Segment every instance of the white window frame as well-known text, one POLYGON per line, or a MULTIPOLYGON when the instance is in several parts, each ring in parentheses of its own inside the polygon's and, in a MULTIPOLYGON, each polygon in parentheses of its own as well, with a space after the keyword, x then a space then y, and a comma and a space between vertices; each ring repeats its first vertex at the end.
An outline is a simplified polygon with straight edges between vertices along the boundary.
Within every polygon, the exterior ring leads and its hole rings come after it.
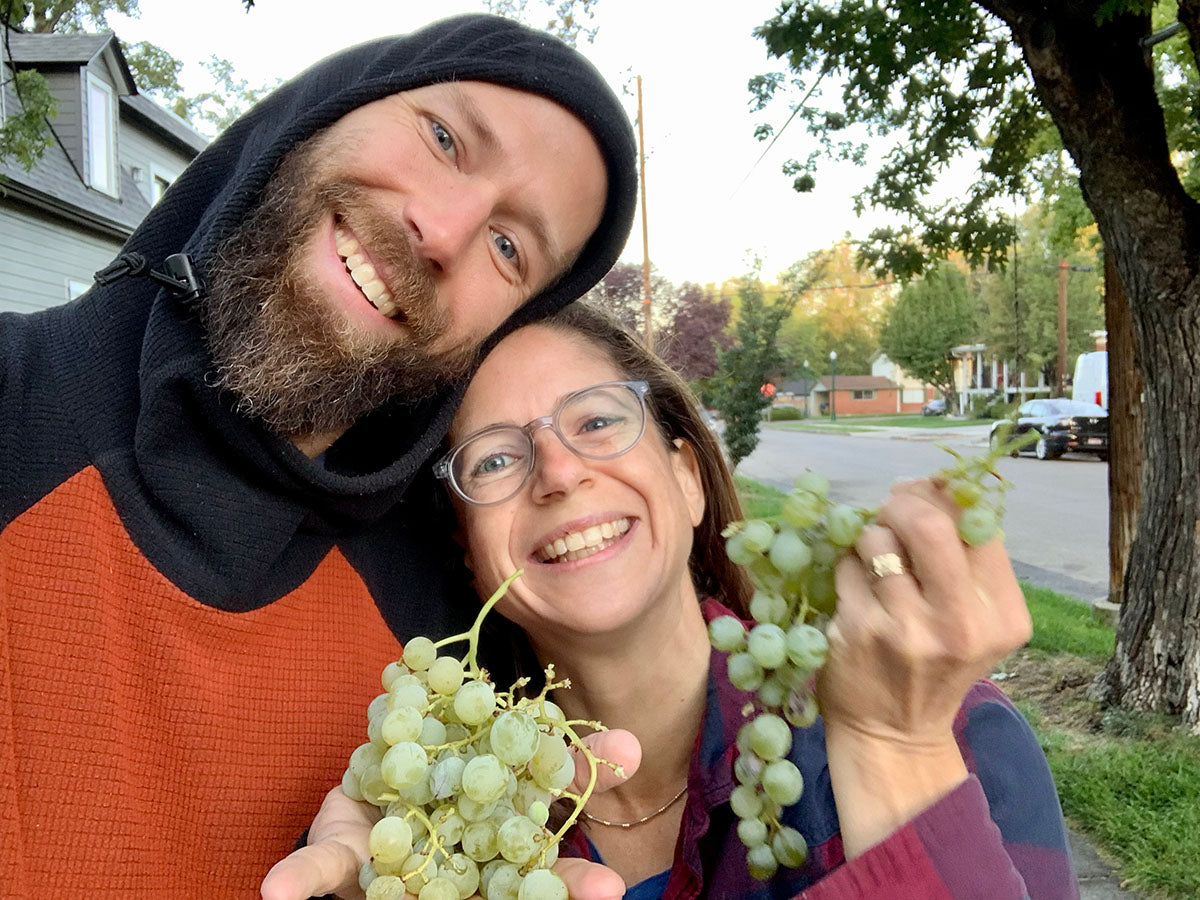
POLYGON ((92 287, 92 281, 83 281, 71 278, 66 279, 66 293, 68 301, 73 300, 80 296, 92 287))
POLYGON ((149 165, 149 198, 151 205, 156 204, 162 195, 155 196, 156 192, 157 182, 160 180, 166 183, 166 187, 163 192, 172 184, 175 179, 165 170, 152 163, 149 165))
POLYGON ((87 77, 87 96, 88 176, 90 186, 113 197, 118 197, 118 180, 119 166, 117 158, 117 101, 115 92, 111 86, 89 71, 87 77), (93 102, 93 89, 100 91, 106 96, 107 116, 107 172, 97 173, 94 117, 97 111, 93 102))
POLYGON ((874 389, 853 389, 852 394, 852 400, 874 400, 876 393, 874 389))

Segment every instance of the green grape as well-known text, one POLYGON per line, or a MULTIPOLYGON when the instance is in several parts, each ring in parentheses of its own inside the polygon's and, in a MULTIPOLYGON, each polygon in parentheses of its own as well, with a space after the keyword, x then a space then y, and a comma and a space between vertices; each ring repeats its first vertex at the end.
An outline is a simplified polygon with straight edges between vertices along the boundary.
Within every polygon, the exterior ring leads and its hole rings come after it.
POLYGON ((501 854, 506 860, 518 865, 523 865, 529 861, 538 850, 539 840, 544 830, 526 816, 516 815, 511 817, 500 826, 497 835, 498 846, 501 854))
POLYGON ((790 749, 792 741, 790 728, 782 718, 771 713, 762 713, 751 722, 752 730, 750 738, 750 746, 757 755, 769 762, 784 757, 790 749))
POLYGON ((523 879, 517 866, 502 859, 488 864, 481 873, 481 887, 484 900, 518 900, 519 889, 523 879))
POLYGON ((949 484, 948 488, 954 503, 964 509, 974 506, 985 496, 985 488, 978 480, 967 477, 953 479, 949 484))
POLYGON ((807 672, 817 671, 824 663, 828 652, 828 642, 825 636, 819 629, 807 624, 797 624, 788 630, 786 637, 786 651, 788 658, 797 668, 807 672))
POLYGON ((556 775, 563 767, 571 762, 566 746, 563 741, 544 733, 540 733, 538 737, 538 744, 533 757, 530 768, 535 782, 540 786, 547 789, 553 790, 552 784, 557 780, 556 775))
MULTIPOLYGON (((711 643, 719 650, 726 652, 731 652, 739 650, 745 645, 746 637, 746 630, 740 620, 733 616, 725 615, 713 619, 708 625, 711 643)), ((759 596, 756 592, 755 597, 759 596)))
POLYGON ((477 863, 466 855, 459 853, 454 853, 440 866, 439 877, 450 881, 456 888, 455 900, 465 900, 475 894, 479 886, 480 880, 480 872, 477 863))
POLYGON ((789 759, 777 759, 767 764, 762 773, 762 788, 767 797, 782 806, 792 805, 799 800, 803 790, 803 778, 797 767, 789 759))
POLYGON ((750 873, 755 879, 766 880, 772 877, 778 869, 778 863, 771 847, 766 843, 749 849, 747 855, 747 862, 750 873))
POLYGON ((521 885, 518 895, 518 900, 568 900, 568 892, 565 883, 552 871, 548 869, 534 869, 527 874, 521 885))
POLYGON ((425 637, 414 637, 408 641, 404 648, 401 660, 408 668, 416 672, 427 670, 437 657, 437 652, 431 640, 425 637))
POLYGON ((807 844, 799 831, 788 826, 783 826, 771 837, 771 847, 773 854, 780 865, 795 868, 802 866, 807 858, 808 852, 807 844))
POLYGON ((759 783, 765 765, 763 761, 751 751, 740 752, 734 762, 734 772, 736 780, 741 784, 755 785, 759 783))
POLYGON ((783 709, 784 715, 788 723, 795 727, 804 728, 811 726, 819 714, 819 710, 816 700, 808 690, 795 688, 788 694, 783 709))
POLYGON ((812 550, 796 532, 789 529, 784 529, 779 532, 771 546, 768 557, 771 563, 782 573, 786 575, 797 575, 810 565, 812 558, 812 550))
POLYGON ((362 801, 365 799, 361 790, 359 778, 355 775, 351 769, 347 768, 343 775, 342 782, 342 792, 350 799, 356 801, 362 801))
POLYGON ((730 682, 740 690, 749 691, 756 690, 761 685, 764 675, 762 668, 748 651, 742 651, 732 654, 728 659, 728 677, 730 682))
POLYGON ((459 890, 453 881, 440 875, 422 887, 418 896, 418 900, 459 900, 459 890))
POLYGON ((729 536, 726 542, 726 553, 733 562, 742 565, 750 565, 756 558, 760 558, 760 554, 748 546, 741 532, 729 536))
POLYGON ((434 799, 443 799, 460 793, 462 788, 462 774, 468 762, 461 757, 453 755, 434 763, 429 774, 429 784, 434 799))
POLYGON ((360 889, 366 892, 371 882, 375 880, 378 876, 370 860, 361 865, 359 870, 358 881, 360 889))
POLYGON ((406 821, 400 818, 384 816, 372 828, 369 838, 369 850, 372 857, 378 861, 386 864, 401 863, 411 854, 413 845, 412 829, 406 821))
POLYGON ((778 625, 768 624, 757 624, 750 632, 747 639, 747 651, 757 664, 764 669, 774 669, 781 665, 787 657, 787 642, 785 633, 778 625))
POLYGON ((747 521, 741 531, 742 539, 748 549, 756 553, 764 553, 770 547, 775 536, 774 528, 767 521, 760 519, 747 521))
POLYGON ((394 789, 414 785, 426 777, 428 762, 425 750, 418 744, 411 742, 401 742, 391 747, 384 755, 379 768, 384 781, 394 789))
POLYGON ((395 710, 401 708, 410 707, 421 711, 428 705, 428 693, 425 686, 418 683, 408 683, 394 686, 388 701, 388 709, 395 710))
POLYGON ((764 679, 758 690, 758 698, 764 708, 780 708, 784 702, 789 688, 779 676, 777 672, 764 679))
POLYGON ((737 834, 743 845, 749 848, 763 844, 768 840, 768 829, 766 824, 758 818, 741 818, 737 827, 737 834))
POLYGON ((368 705, 367 712, 368 720, 380 718, 387 713, 389 694, 385 692, 373 698, 368 705))
POLYGON ((499 852, 497 838, 497 828, 491 822, 473 822, 464 829, 461 841, 463 852, 472 859, 480 863, 486 862, 495 858, 499 852))
POLYGON ((380 725, 381 738, 390 746, 402 742, 416 742, 422 733, 422 716, 418 710, 410 706, 403 706, 392 710, 385 715, 380 725))
POLYGON ((407 674, 409 670, 406 666, 396 660, 387 664, 382 671, 381 676, 381 683, 384 690, 390 692, 392 686, 398 678, 407 674))
POLYGON ((462 791, 467 797, 481 804, 495 801, 502 796, 507 786, 508 771, 497 757, 491 754, 484 754, 476 757, 466 764, 462 774, 462 791))
POLYGON ((493 801, 486 803, 480 803, 463 794, 458 799, 459 811, 466 822, 483 822, 491 816, 495 810, 498 801, 493 801))
POLYGON ((794 484, 795 489, 813 494, 821 498, 827 497, 830 485, 828 479, 817 473, 808 470, 796 477, 794 484))
POLYGON ((446 741, 446 725, 433 715, 426 715, 422 721, 421 731, 417 742, 426 747, 438 747, 444 745, 446 741))
POLYGON ((443 846, 450 846, 457 845, 460 840, 465 829, 465 822, 453 805, 445 805, 438 808, 429 819, 434 826, 435 832, 443 846))
POLYGON ((829 510, 826 520, 826 533, 829 541, 836 546, 846 548, 853 546, 862 530, 863 521, 856 509, 844 504, 837 504, 829 510))
POLYGON ((429 686, 436 692, 443 695, 453 695, 463 683, 464 675, 462 662, 452 657, 439 657, 429 666, 429 686))
POLYGON ((756 788, 750 785, 741 784, 733 788, 730 798, 731 809, 739 819, 756 818, 760 815, 763 809, 763 798, 756 788))
POLYGON ((404 900, 405 884, 399 877, 384 875, 380 875, 371 881, 365 892, 367 900, 404 900))
POLYGON ((810 603, 817 611, 832 614, 837 598, 834 572, 830 569, 815 565, 809 569, 805 583, 805 590, 810 603))
POLYGON ((538 800, 533 802, 529 805, 525 814, 536 824, 540 826, 545 826, 549 818, 549 809, 546 803, 538 800))
POLYGON ((958 521, 958 533, 962 541, 971 546, 979 546, 986 543, 996 537, 1000 530, 998 517, 994 509, 984 505, 978 505, 968 509, 964 510, 958 521))
POLYGON ((380 796, 392 788, 384 779, 381 766, 369 766, 359 780, 359 789, 364 800, 375 805, 380 805, 380 796))
POLYGON ((492 724, 490 738, 493 753, 504 763, 511 766, 523 766, 531 760, 538 746, 539 731, 535 719, 521 711, 509 710, 498 715, 492 724))
POLYGON ((356 777, 360 777, 365 770, 373 765, 377 765, 381 762, 384 751, 376 744, 369 742, 361 745, 352 752, 349 761, 349 770, 354 773, 356 777))
POLYGON ((824 505, 824 501, 815 494, 807 491, 794 491, 786 496, 782 502, 781 513, 786 522, 796 528, 803 529, 811 528, 821 521, 824 505))
POLYGON ((845 551, 824 540, 818 540, 811 545, 814 565, 832 569, 845 551))
POLYGON ((495 691, 491 685, 483 681, 470 681, 463 685, 455 695, 453 708, 458 717, 467 725, 478 725, 491 717, 496 708, 495 691))
MULTIPOLYGON (((781 624, 788 614, 788 608, 787 601, 778 594, 756 589, 752 597, 749 608, 751 616, 756 622, 765 623, 781 624)), ((723 652, 731 652, 742 649, 744 645, 745 631, 743 626, 742 631, 743 644, 723 652)), ((713 643, 720 651, 725 649, 713 643)))

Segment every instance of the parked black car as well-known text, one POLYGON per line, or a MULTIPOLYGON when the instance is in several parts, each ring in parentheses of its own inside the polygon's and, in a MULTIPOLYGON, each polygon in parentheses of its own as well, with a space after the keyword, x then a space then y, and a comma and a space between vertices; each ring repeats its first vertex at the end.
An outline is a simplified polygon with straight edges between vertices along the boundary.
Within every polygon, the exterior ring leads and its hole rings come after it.
POLYGON ((946 412, 946 401, 942 398, 937 398, 929 401, 924 404, 921 411, 923 416, 931 416, 944 415, 946 412))
MULTIPOLYGON (((1037 441, 1027 446, 1022 452, 1032 451, 1040 459, 1056 459, 1066 452, 1078 452, 1094 454, 1107 461, 1109 448, 1108 413, 1103 407, 1089 402, 1066 399, 1037 399, 1024 402, 1016 411, 1012 433, 1014 437, 1034 430, 1038 435, 1037 441)), ((1001 420, 992 424, 990 439, 993 443, 998 439, 998 430, 1013 420, 1001 420)))

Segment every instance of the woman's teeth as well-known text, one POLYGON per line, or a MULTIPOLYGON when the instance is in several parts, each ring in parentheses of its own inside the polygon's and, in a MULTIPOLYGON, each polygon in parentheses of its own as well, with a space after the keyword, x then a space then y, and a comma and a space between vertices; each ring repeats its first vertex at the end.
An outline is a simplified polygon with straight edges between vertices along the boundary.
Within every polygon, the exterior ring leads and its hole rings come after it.
POLYGON ((629 530, 631 524, 626 517, 588 527, 582 531, 571 532, 540 548, 540 561, 544 563, 554 563, 581 559, 594 554, 614 543, 618 538, 629 530))
POLYGON ((384 282, 378 278, 375 269, 362 253, 358 240, 344 229, 336 228, 335 233, 336 248, 354 282, 372 305, 385 316, 392 317, 399 313, 399 308, 394 302, 384 282))

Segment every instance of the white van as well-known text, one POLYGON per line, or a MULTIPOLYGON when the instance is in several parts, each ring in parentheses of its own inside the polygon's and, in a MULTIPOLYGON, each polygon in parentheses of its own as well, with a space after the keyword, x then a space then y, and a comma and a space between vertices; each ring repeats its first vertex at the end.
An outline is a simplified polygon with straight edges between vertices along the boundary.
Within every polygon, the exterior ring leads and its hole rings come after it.
POLYGON ((1072 387, 1072 399, 1094 403, 1108 409, 1107 351, 1098 351, 1080 354, 1076 363, 1072 387))

